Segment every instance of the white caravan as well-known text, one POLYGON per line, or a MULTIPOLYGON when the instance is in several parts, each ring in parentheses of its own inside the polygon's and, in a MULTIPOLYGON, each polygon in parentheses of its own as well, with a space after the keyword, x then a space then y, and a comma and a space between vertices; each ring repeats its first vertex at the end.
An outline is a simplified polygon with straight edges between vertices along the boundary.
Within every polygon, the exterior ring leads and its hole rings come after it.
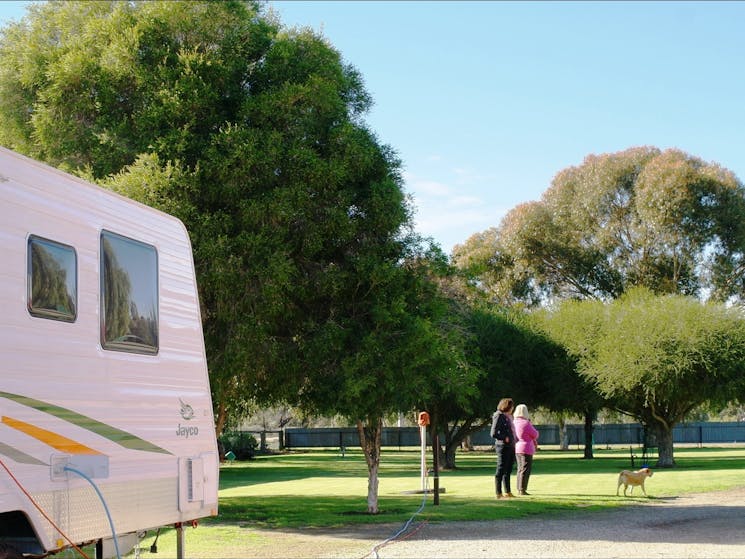
POLYGON ((0 546, 31 554, 44 554, 95 542, 97 558, 123 555, 135 542, 137 532, 168 525, 177 527, 179 554, 183 554, 183 526, 192 526, 201 517, 216 515, 219 463, 191 245, 183 224, 175 218, 0 147, 0 546))

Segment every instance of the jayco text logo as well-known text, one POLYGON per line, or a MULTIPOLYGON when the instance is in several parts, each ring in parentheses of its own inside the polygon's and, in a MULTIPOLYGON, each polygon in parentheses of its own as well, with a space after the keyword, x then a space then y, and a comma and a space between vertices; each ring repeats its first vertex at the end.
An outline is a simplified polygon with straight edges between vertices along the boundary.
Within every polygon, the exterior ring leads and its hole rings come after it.
MULTIPOLYGON (((179 423, 177 429, 176 433, 178 437, 183 437, 187 439, 192 436, 198 436, 199 430, 197 426, 190 426, 179 423)), ((180 412, 181 416, 185 421, 189 421, 194 418, 194 411, 192 406, 179 399, 180 405, 180 412)))

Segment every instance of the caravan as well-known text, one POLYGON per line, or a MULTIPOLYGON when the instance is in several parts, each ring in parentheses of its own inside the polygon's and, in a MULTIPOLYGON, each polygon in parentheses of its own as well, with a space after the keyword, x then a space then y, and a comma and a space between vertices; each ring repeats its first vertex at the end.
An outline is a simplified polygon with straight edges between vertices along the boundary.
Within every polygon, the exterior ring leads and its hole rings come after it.
POLYGON ((191 245, 183 224, 175 218, 0 147, 0 543, 25 553, 42 555, 95 542, 97 556, 121 556, 136 542, 137 532, 168 525, 177 527, 179 547, 183 551, 183 527, 216 513, 219 463, 191 245))

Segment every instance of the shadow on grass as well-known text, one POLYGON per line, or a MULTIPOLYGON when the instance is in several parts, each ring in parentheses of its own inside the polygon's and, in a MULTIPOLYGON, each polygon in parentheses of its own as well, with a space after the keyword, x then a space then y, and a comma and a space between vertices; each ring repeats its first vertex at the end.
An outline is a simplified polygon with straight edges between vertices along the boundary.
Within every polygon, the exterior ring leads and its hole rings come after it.
POLYGON ((599 510, 630 504, 636 499, 593 495, 543 495, 539 498, 521 498, 497 501, 491 496, 475 499, 471 497, 442 496, 438 506, 434 506, 431 494, 426 497, 416 495, 388 496, 379 498, 379 514, 367 514, 367 500, 363 497, 313 495, 306 497, 294 495, 248 496, 220 498, 219 517, 204 519, 204 524, 223 523, 248 524, 256 528, 277 529, 322 528, 346 526, 360 524, 402 523, 416 514, 420 520, 441 521, 486 521, 512 519, 538 515, 550 516, 554 513, 599 510), (417 513, 425 503, 421 513, 417 513))
MULTIPOLYGON (((366 478, 368 474, 366 462, 361 452, 349 452, 343 457, 336 452, 318 452, 311 454, 293 452, 287 454, 262 457, 246 462, 237 462, 222 464, 220 470, 220 489, 227 489, 237 487, 245 487, 263 483, 289 481, 315 477, 358 478, 366 478)), ((410 453, 405 452, 385 455, 381 463, 381 473, 385 475, 406 477, 419 475, 417 457, 410 453)))
MULTIPOLYGON (((281 496, 264 499, 229 499, 219 517, 205 522, 209 524, 296 531, 321 529, 325 535, 376 539, 385 524, 396 527, 413 517, 415 525, 427 523, 420 536, 428 540, 469 541, 475 539, 541 541, 580 541, 617 542, 658 543, 723 544, 737 546, 745 544, 745 506, 723 506, 712 504, 693 506, 678 506, 650 498, 615 499, 616 507, 606 499, 593 495, 574 494, 534 499, 491 501, 487 507, 484 500, 474 503, 472 499, 449 498, 437 508, 428 501, 421 514, 416 514, 418 507, 411 499, 381 498, 381 514, 366 515, 364 499, 344 498, 301 498, 290 496, 281 496), (265 518, 244 519, 241 514, 248 506, 264 510, 265 518), (479 521, 481 524, 451 525, 452 521, 479 521), (315 522, 316 512, 330 520, 324 523, 315 522), (639 506, 645 503, 656 503, 654 508, 639 506), (487 530, 483 522, 495 522, 487 530), (519 521, 520 531, 514 528, 519 521)), ((639 556, 644 556, 644 547, 639 547, 639 556)))
POLYGON ((331 496, 311 496, 305 497, 290 495, 274 495, 265 497, 254 496, 221 498, 218 517, 204 520, 205 524, 220 523, 248 523, 257 528, 283 528, 330 527, 354 524, 361 524, 399 522, 406 519, 418 506, 413 500, 379 499, 380 512, 376 515, 366 514, 367 504, 365 497, 331 496))
MULTIPOLYGON (((579 453, 571 451, 539 451, 534 458, 534 469, 539 467, 542 475, 577 473, 617 473, 624 469, 639 469, 631 466, 628 450, 617 449, 612 451, 604 450, 596 451, 593 459, 588 460, 581 457, 579 453)), ((678 449, 675 454, 676 465, 672 468, 663 468, 670 471, 681 470, 745 470, 745 461, 742 455, 732 456, 732 448, 715 448, 693 449, 678 449)), ((462 475, 483 475, 486 470, 495 468, 496 460, 493 452, 480 451, 478 452, 459 455, 458 467, 451 471, 462 475)), ((653 460, 649 467, 656 469, 653 460)))
MULTIPOLYGON (((348 450, 343 457, 337 451, 295 452, 258 458, 249 462, 237 462, 222 465, 220 475, 220 489, 226 489, 318 477, 327 478, 367 478, 367 468, 364 458, 359 450, 348 450)), ((623 469, 632 469, 626 449, 596 451, 594 460, 584 460, 579 452, 550 450, 537 452, 533 470, 543 476, 574 474, 616 474, 623 469)), ((745 470, 745 460, 740 452, 733 457, 731 449, 710 448, 700 449, 685 448, 676 452, 676 467, 667 471, 718 470, 745 470)), ((457 477, 492 476, 495 468, 495 457, 492 451, 478 451, 459 454, 456 470, 441 471, 440 478, 457 477)), ((380 473, 382 478, 386 476, 415 478, 419 476, 419 451, 386 451, 382 456, 380 473)), ((427 462, 431 464, 430 455, 427 462)))

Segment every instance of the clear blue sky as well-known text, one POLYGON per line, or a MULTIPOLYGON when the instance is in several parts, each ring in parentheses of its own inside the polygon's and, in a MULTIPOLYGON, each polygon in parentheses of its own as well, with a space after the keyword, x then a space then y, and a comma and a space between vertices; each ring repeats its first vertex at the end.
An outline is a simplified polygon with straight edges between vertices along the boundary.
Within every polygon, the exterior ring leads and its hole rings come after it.
MULTIPOLYGON (((299 1, 275 0, 269 3, 287 26, 307 26, 321 32, 362 75, 375 104, 366 121, 383 142, 393 147, 403 161, 407 191, 414 196, 418 231, 437 240, 446 252, 475 233, 497 225, 507 211, 521 202, 538 199, 560 169, 581 163, 586 154, 618 151, 640 145, 678 148, 733 171, 743 181, 745 174, 745 2, 597 2, 299 1)), ((0 22, 24 13, 10 2, 0 2, 0 22)))

